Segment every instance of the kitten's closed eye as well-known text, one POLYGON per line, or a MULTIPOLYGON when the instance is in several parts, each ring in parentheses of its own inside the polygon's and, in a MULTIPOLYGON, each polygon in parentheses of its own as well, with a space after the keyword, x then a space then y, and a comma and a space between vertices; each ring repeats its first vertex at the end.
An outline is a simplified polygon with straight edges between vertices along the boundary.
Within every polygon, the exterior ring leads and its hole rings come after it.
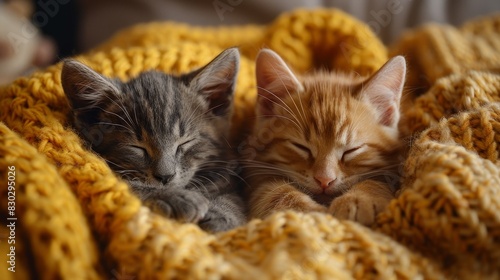
POLYGON ((362 145, 360 145, 353 148, 348 149, 345 151, 344 152, 341 158, 341 160, 342 162, 351 160, 355 156, 361 152, 361 149, 366 145, 364 144, 362 145))
POLYGON ((310 149, 306 146, 302 144, 298 143, 294 141, 289 141, 289 143, 296 149, 294 150, 299 150, 301 155, 302 155, 307 158, 308 157, 312 156, 312 153, 310 149))
POLYGON ((142 170, 147 167, 147 164, 151 161, 151 157, 146 148, 142 146, 136 145, 127 145, 117 151, 120 156, 122 161, 132 164, 132 167, 123 168, 125 169, 142 170))
POLYGON ((148 153, 146 149, 143 147, 135 145, 130 145, 126 147, 135 155, 139 157, 144 158, 148 157, 148 153))
POLYGON ((186 141, 185 141, 178 145, 176 150, 176 154, 177 156, 181 154, 182 153, 186 152, 186 150, 193 146, 188 144, 194 144, 195 139, 191 139, 186 141))

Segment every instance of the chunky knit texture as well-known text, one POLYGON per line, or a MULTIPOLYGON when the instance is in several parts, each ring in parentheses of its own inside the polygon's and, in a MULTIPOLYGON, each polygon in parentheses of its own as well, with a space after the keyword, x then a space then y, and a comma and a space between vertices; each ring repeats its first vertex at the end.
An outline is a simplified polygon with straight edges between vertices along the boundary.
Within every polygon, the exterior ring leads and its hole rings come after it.
MULTIPOLYGON (((285 212, 277 213, 264 220, 253 220, 243 227, 215 235, 205 233, 195 225, 178 223, 151 213, 113 173, 101 159, 83 146, 82 142, 68 126, 67 115, 69 108, 61 87, 59 63, 26 79, 22 78, 0 91, 0 195, 2 223, 7 219, 7 166, 16 166, 16 274, 2 268, 0 279, 23 279, 37 276, 42 279, 423 279, 443 279, 447 277, 493 279, 500 277, 500 166, 498 158, 500 138, 500 107, 499 102, 500 80, 500 33, 498 16, 472 22, 459 29, 447 26, 430 26, 408 33, 391 51, 405 54, 410 62, 409 86, 423 88, 424 95, 410 94, 407 100, 411 105, 403 114, 402 128, 414 140, 404 165, 401 193, 380 216, 372 229, 347 221, 339 221, 326 214, 285 212), (464 49, 456 46, 457 39, 464 44, 464 49)), ((237 85, 232 139, 236 146, 251 124, 256 93, 253 60, 259 49, 265 46, 274 49, 299 72, 320 68, 355 71, 362 74, 372 73, 388 59, 387 50, 365 25, 336 10, 298 11, 281 16, 268 26, 204 28, 168 23, 142 25, 126 30, 92 52, 77 58, 105 75, 126 80, 145 70, 153 68, 172 73, 184 72, 205 64, 226 47, 239 45, 243 56, 237 85)), ((0 246, 3 265, 9 248, 3 238, 0 246)), ((9 233, 2 227, 2 237, 9 233)))

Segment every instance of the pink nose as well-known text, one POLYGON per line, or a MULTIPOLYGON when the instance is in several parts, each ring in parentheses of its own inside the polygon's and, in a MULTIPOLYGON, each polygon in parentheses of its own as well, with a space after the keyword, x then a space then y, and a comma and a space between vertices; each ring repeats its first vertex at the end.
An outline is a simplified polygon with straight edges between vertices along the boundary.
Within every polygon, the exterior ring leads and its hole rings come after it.
POLYGON ((315 176, 315 179, 319 186, 324 189, 328 188, 330 185, 334 185, 333 184, 336 179, 337 178, 323 177, 319 176, 315 176))

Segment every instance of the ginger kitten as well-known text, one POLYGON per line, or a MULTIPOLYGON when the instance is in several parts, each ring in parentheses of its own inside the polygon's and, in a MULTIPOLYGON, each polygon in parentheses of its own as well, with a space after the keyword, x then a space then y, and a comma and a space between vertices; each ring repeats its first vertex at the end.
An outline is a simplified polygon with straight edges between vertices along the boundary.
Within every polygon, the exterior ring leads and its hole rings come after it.
POLYGON ((399 105, 405 78, 406 67, 404 58, 400 56, 391 59, 377 72, 369 77, 321 72, 298 77, 289 69, 284 61, 273 51, 265 49, 259 53, 256 63, 258 94, 255 125, 245 147, 240 146, 240 153, 244 154, 245 176, 248 186, 251 216, 262 218, 276 211, 289 209, 304 212, 317 211, 330 213, 335 217, 357 221, 366 225, 372 224, 377 214, 384 209, 393 197, 399 181, 397 176, 400 144, 398 137, 399 105))

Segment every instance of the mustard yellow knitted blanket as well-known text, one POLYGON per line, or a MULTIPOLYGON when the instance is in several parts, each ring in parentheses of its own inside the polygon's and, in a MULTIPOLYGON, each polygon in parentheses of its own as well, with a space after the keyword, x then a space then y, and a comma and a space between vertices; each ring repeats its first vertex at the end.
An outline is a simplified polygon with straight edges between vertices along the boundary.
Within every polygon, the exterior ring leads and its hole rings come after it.
POLYGON ((402 170, 402 192, 379 217, 374 228, 367 228, 352 222, 337 220, 327 214, 277 213, 264 220, 253 220, 243 227, 215 235, 208 234, 192 224, 181 224, 154 214, 130 193, 125 183, 119 180, 99 157, 84 148, 81 141, 68 125, 67 115, 69 108, 61 87, 60 63, 0 89, 0 243, 0 279, 263 279, 500 279, 500 102, 500 15, 472 21, 460 28, 432 25, 408 32, 389 51, 367 27, 339 10, 316 10, 298 10, 281 16, 267 26, 249 26, 202 28, 173 23, 156 23, 137 26, 122 32, 100 47, 78 58, 105 75, 126 80, 145 70, 153 68, 172 73, 185 72, 205 64, 226 47, 239 46, 243 56, 236 91, 236 112, 232 129, 234 144, 241 140, 241 136, 250 125, 256 93, 253 60, 261 47, 269 47, 277 52, 298 72, 318 68, 354 71, 365 75, 373 72, 388 59, 388 54, 404 54, 409 62, 408 85, 401 129, 410 140, 411 148, 402 170))

